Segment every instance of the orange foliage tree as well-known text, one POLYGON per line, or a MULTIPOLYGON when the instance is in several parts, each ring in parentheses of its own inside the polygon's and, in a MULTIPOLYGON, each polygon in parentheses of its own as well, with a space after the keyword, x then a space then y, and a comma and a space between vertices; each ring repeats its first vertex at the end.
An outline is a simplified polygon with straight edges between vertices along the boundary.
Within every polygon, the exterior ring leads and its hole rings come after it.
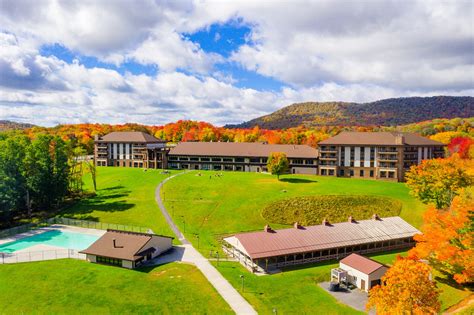
POLYGON ((370 290, 368 302, 366 306, 367 310, 375 308, 377 313, 381 315, 408 314, 435 314, 440 310, 439 293, 435 282, 430 279, 430 274, 431 268, 426 264, 412 259, 402 258, 398 257, 395 263, 382 278, 382 284, 374 287, 370 290))
POLYGON ((412 166, 406 176, 406 184, 411 190, 412 194, 425 203, 434 203, 437 209, 442 209, 448 207, 451 203, 452 199, 458 194, 459 190, 472 184, 473 180, 472 175, 469 174, 466 166, 469 161, 464 161, 455 155, 447 159, 440 159, 424 160, 421 164, 412 166))
POLYGON ((434 268, 439 270, 452 276, 456 282, 463 283, 474 282, 474 200, 469 193, 465 192, 454 199, 449 209, 440 211, 430 207, 424 215, 424 223, 421 229, 423 233, 415 236, 417 244, 410 252, 410 257, 417 258, 427 259, 434 268))

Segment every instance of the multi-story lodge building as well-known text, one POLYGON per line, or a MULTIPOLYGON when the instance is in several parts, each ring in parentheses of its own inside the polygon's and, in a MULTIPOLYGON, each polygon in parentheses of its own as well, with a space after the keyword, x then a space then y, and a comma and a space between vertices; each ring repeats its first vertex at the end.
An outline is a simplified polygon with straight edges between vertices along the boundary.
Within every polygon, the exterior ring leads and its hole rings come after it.
POLYGON ((97 166, 110 166, 131 167, 154 168, 166 168, 166 155, 167 151, 166 146, 166 142, 143 132, 113 132, 101 137, 96 136, 94 152, 95 162, 97 166))
POLYGON ((443 157, 445 144, 411 133, 389 132, 343 132, 335 136, 320 142, 319 145, 319 175, 324 175, 346 177, 385 179, 397 181, 403 181, 405 172, 413 165, 419 164, 422 160, 443 157))
POLYGON ((181 142, 175 147, 171 149, 168 155, 168 167, 176 169, 209 170, 221 170, 255 172, 267 172, 267 159, 272 152, 281 152, 285 153, 289 161, 290 173, 295 174, 317 174, 317 150, 307 145, 291 145, 256 143, 217 142, 181 142))

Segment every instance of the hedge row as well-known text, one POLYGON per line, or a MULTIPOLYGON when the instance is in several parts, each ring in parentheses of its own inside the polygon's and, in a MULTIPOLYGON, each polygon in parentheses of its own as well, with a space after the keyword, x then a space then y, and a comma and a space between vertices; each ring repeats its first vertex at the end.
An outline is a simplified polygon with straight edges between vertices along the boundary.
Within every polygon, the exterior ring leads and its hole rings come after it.
POLYGON ((340 222, 347 221, 348 217, 352 215, 354 219, 358 220, 369 219, 375 213, 382 217, 395 216, 399 215, 403 204, 400 201, 387 197, 360 195, 324 195, 318 196, 297 197, 289 199, 280 200, 270 204, 263 209, 262 216, 271 223, 286 224, 291 224, 297 222, 303 225, 313 225, 320 224, 325 217, 331 222, 340 222))

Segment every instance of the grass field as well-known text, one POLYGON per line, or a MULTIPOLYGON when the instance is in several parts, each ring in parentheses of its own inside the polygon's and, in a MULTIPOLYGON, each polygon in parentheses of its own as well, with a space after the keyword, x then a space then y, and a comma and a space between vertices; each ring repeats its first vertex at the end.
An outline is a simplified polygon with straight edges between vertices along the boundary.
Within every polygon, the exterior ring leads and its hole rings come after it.
MULTIPOLYGON (((97 183, 98 189, 96 196, 85 198, 63 212, 62 215, 79 219, 144 227, 151 228, 155 233, 174 236, 171 230, 166 223, 154 199, 155 189, 158 184, 169 175, 161 174, 161 170, 146 170, 136 168, 98 167, 97 183)), ((92 191, 92 182, 89 174, 84 176, 85 190, 92 191)))
MULTIPOLYGON (((216 177, 214 172, 201 172, 203 176, 198 176, 196 171, 175 177, 164 186, 165 202, 175 221, 183 231, 186 227, 186 236, 196 247, 198 240, 196 235, 199 235, 200 249, 205 254, 209 254, 209 250, 218 248, 217 240, 220 236, 237 232, 263 229, 264 225, 270 222, 263 218, 262 211, 270 203, 282 199, 303 196, 332 195, 368 195, 389 197, 402 202, 401 217, 418 228, 422 223, 422 214, 426 207, 410 195, 406 186, 402 183, 328 177, 292 175, 283 176, 280 182, 272 175, 254 173, 224 172, 222 177, 216 177)), ((273 228, 285 227, 278 224, 271 224, 273 228)), ((353 213, 354 218, 358 219, 357 213, 353 213)))
POLYGON ((231 309, 207 281, 197 268, 191 265, 174 263, 160 266, 155 268, 133 271, 116 267, 100 265, 71 259, 8 265, 0 265, 0 313, 5 314, 72 314, 137 314, 155 313, 164 314, 232 314, 231 309))

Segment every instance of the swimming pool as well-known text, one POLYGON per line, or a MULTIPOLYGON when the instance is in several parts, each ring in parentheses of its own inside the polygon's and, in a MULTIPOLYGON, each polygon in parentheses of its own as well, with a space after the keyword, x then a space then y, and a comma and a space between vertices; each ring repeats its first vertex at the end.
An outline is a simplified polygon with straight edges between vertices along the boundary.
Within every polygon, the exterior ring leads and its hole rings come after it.
POLYGON ((0 245, 0 252, 11 253, 37 245, 47 245, 79 250, 83 250, 87 248, 99 238, 99 236, 87 234, 58 230, 51 230, 43 233, 37 234, 11 242, 0 245))

